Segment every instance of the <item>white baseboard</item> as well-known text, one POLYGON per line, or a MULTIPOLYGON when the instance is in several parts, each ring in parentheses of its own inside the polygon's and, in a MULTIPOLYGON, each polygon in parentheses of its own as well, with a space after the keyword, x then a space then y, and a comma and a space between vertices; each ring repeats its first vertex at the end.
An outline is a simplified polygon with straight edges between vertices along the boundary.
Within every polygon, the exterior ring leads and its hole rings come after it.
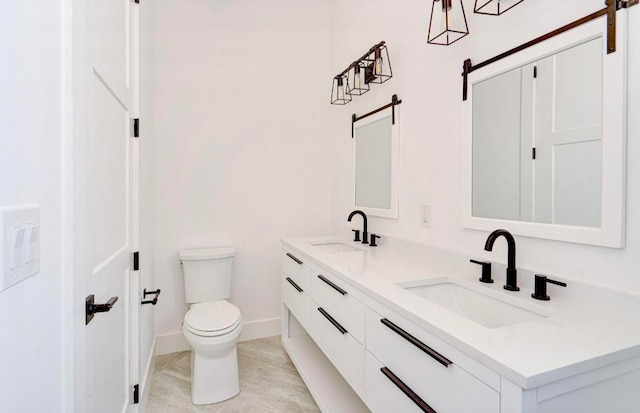
MULTIPOLYGON (((281 318, 270 319, 246 322, 244 323, 242 332, 238 341, 245 341, 276 336, 280 334, 281 330, 281 318)), ((172 333, 156 336, 155 341, 155 355, 162 355, 176 352, 187 351, 191 349, 182 332, 172 333)))

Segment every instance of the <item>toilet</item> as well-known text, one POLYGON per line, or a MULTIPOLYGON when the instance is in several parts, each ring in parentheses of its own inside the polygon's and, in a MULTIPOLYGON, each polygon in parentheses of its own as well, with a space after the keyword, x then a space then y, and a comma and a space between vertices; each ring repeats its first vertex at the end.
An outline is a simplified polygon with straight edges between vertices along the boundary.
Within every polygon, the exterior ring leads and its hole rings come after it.
POLYGON ((232 262, 237 250, 226 247, 180 251, 179 256, 184 275, 185 295, 186 302, 191 304, 183 319, 183 333, 192 348, 191 357, 191 390, 192 402, 197 405, 217 403, 239 394, 239 380, 236 345, 243 326, 243 321, 239 309, 234 305, 227 301, 230 295, 232 262))

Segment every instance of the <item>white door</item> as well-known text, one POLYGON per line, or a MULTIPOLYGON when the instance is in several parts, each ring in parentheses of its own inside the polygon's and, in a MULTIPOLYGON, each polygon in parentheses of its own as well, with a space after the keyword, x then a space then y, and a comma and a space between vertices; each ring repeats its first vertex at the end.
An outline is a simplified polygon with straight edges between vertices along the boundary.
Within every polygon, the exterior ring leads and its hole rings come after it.
POLYGON ((134 187, 136 172, 135 150, 131 130, 131 118, 135 116, 134 103, 137 98, 134 73, 136 65, 133 40, 137 29, 132 12, 136 6, 133 0, 75 0, 74 5, 74 165, 74 259, 76 311, 74 319, 74 412, 126 412, 132 402, 131 376, 135 376, 129 358, 135 340, 130 337, 131 314, 138 314, 132 299, 138 292, 131 294, 132 259, 136 238, 134 187), (85 298, 94 295, 96 304, 103 304, 116 297, 116 301, 108 312, 98 312, 90 322, 85 322, 85 298))

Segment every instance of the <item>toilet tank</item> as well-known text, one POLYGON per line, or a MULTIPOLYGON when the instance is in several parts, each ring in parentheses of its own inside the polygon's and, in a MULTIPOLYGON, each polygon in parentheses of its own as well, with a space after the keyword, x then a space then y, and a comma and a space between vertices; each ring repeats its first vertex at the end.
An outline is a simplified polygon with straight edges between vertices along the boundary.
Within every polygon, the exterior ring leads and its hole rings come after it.
POLYGON ((184 275, 185 299, 187 303, 195 303, 227 299, 230 295, 232 262, 236 252, 235 248, 226 247, 221 248, 212 248, 180 251, 179 255, 184 275))

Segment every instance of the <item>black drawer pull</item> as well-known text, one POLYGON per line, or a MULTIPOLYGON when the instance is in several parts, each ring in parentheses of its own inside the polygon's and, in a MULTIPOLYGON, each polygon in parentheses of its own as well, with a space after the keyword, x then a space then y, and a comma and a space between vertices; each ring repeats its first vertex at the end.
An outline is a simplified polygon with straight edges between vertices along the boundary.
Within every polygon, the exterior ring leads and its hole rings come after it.
POLYGON ((338 292, 344 296, 345 295, 347 295, 347 292, 341 288, 339 287, 334 283, 322 275, 318 275, 319 280, 320 279, 338 292))
POLYGON ((452 362, 416 338, 404 330, 385 318, 386 319, 381 319, 381 323, 383 324, 402 337, 421 350, 441 364, 446 367, 454 363, 452 362))
POLYGON ((287 277, 286 280, 300 293, 304 292, 303 291, 291 278, 287 277))
POLYGON ((322 308, 318 308, 318 311, 330 322, 340 331, 343 335, 347 333, 348 331, 342 326, 330 315, 322 308))
POLYGON ((383 374, 392 382, 425 413, 438 413, 432 408, 414 392, 400 379, 387 368, 385 367, 380 369, 383 374))
POLYGON ((286 255, 297 263, 297 264, 302 265, 303 263, 303 262, 290 253, 287 253, 286 255))

